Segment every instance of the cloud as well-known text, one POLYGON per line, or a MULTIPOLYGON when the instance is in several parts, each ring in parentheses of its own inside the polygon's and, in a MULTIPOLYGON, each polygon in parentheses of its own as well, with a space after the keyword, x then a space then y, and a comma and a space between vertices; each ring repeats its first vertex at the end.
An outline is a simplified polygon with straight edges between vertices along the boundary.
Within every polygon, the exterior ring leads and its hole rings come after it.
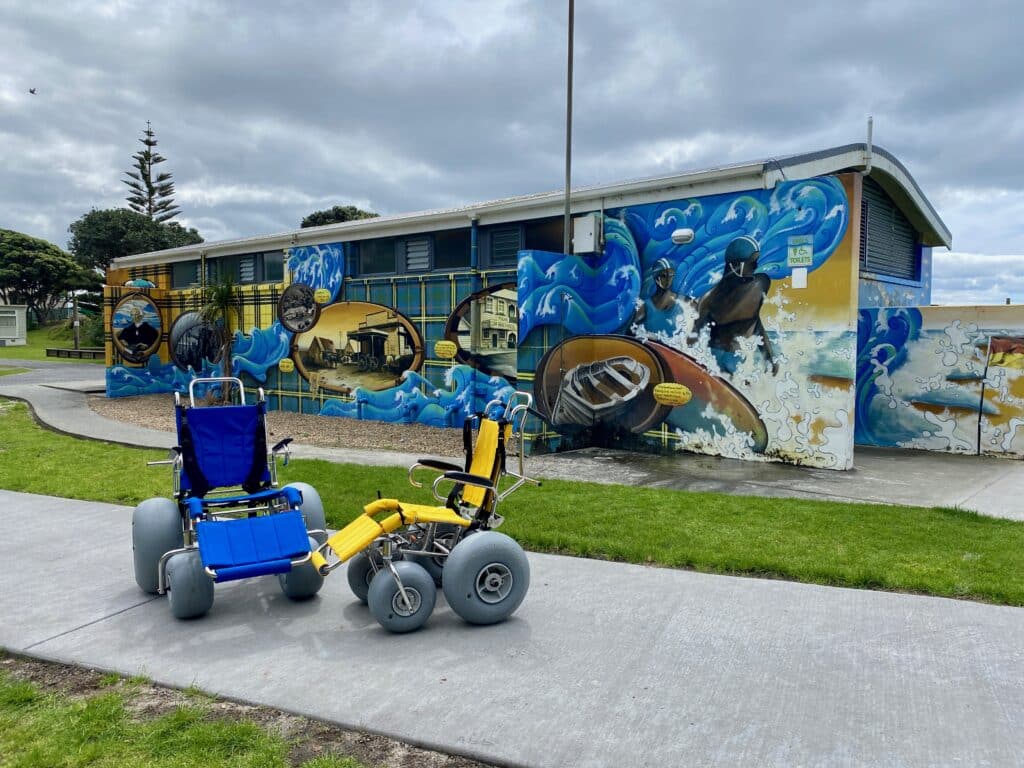
MULTIPOLYGON (((4 160, 0 224, 65 245, 68 225, 91 208, 124 204, 122 178, 148 119, 176 183, 183 220, 212 240, 291 230, 312 210, 350 202, 384 213, 429 209, 561 188, 564 174, 565 4, 504 0, 286 2, 198 0, 159 5, 135 0, 39 4, 0 0, 0 155, 4 160)), ((1024 21, 1024 6, 1009 0, 993 0, 979 9, 968 4, 875 0, 845 6, 694 2, 680 6, 652 0, 596 0, 576 7, 573 178, 576 185, 603 183, 807 151, 863 140, 867 115, 875 117, 875 141, 902 159, 953 232, 956 255, 1024 253, 1024 165, 1015 160, 1024 141, 1024 49, 1015 38, 1024 21)), ((935 294, 958 292, 951 276, 955 260, 936 257, 935 294)), ((998 283, 970 289, 987 297, 1011 285, 1009 271, 998 283)), ((980 270, 1005 269, 994 262, 977 262, 980 270)))
POLYGON ((1024 255, 998 255, 942 251, 936 250, 933 254, 934 263, 933 302, 937 304, 956 305, 985 304, 1003 304, 1008 297, 1013 304, 1024 303, 1024 275, 1019 267, 1024 261, 1024 255))

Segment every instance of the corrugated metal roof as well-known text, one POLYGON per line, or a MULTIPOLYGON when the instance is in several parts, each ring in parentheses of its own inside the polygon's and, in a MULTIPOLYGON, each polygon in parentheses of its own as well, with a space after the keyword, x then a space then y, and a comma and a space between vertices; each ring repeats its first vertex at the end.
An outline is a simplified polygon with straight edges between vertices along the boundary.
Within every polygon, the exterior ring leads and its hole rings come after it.
MULTIPOLYGON (((398 214, 265 235, 202 244, 120 258, 113 263, 116 268, 194 259, 203 253, 217 256, 280 249, 303 245, 412 234, 467 226, 474 217, 482 224, 501 223, 561 214, 564 209, 564 192, 556 190, 453 207, 398 214)), ((850 170, 863 171, 867 166, 867 144, 859 143, 813 152, 613 183, 573 188, 571 195, 573 214, 602 208, 747 189, 773 187, 780 181, 814 177, 850 170)), ((923 245, 951 247, 951 235, 920 187, 896 157, 876 145, 872 150, 871 174, 885 189, 921 234, 923 245)))

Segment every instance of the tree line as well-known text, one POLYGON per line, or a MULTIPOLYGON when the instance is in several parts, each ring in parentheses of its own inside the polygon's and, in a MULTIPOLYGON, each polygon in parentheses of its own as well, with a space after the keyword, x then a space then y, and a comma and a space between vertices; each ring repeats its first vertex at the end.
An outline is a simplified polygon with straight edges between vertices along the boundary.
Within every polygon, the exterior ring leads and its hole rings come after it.
MULTIPOLYGON (((197 244, 205 242, 197 230, 171 220, 182 212, 174 199, 173 175, 158 167, 167 160, 157 150, 158 142, 149 121, 139 141, 143 147, 132 156, 133 164, 121 181, 128 186, 127 207, 91 210, 72 223, 66 251, 53 243, 12 230, 0 229, 0 299, 9 304, 25 304, 38 323, 43 324, 54 309, 63 305, 70 291, 91 291, 93 300, 85 299, 83 304, 95 310, 105 273, 115 258, 197 244)), ((314 212, 303 218, 300 226, 304 228, 372 217, 378 215, 349 205, 314 212)))

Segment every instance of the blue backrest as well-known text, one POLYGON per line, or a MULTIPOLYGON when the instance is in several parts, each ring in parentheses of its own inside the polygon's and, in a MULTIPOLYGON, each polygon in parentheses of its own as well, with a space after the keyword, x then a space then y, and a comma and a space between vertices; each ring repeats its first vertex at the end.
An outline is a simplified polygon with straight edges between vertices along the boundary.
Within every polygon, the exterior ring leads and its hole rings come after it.
MULTIPOLYGON (((262 404, 179 408, 177 414, 178 437, 183 450, 188 451, 190 442, 198 467, 210 489, 242 485, 254 470, 254 460, 262 463, 259 482, 269 482, 271 473, 266 462, 262 404)), ((197 478, 190 478, 188 471, 189 462, 186 458, 181 477, 181 489, 185 491, 205 484, 197 478)))

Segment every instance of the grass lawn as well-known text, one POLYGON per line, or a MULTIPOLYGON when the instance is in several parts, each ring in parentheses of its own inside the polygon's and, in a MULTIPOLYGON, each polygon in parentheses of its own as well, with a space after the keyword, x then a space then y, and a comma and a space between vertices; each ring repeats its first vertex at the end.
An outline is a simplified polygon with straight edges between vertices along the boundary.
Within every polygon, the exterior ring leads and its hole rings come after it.
POLYGON ((30 369, 15 367, 11 367, 3 365, 1 360, 0 362, 0 376, 4 376, 11 375, 28 372, 30 369))
MULTIPOLYGON (((764 576, 823 584, 908 591, 1024 606, 1024 523, 988 518, 956 510, 735 496, 548 480, 541 488, 523 487, 499 508, 508 519, 502 529, 531 550, 725 573, 764 576)), ((170 470, 166 467, 145 469, 144 461, 165 458, 165 452, 124 447, 54 434, 35 425, 23 404, 8 405, 0 411, 0 488, 74 498, 132 504, 152 495, 170 495, 170 470)), ((283 482, 302 480, 316 486, 324 500, 329 524, 338 528, 350 520, 380 491, 383 496, 428 504, 429 490, 409 487, 404 469, 355 466, 298 459, 280 473, 283 482)))
MULTIPOLYGON (((109 676, 110 691, 82 697, 43 692, 37 686, 0 672, 0 765, 22 768, 51 768, 55 766, 133 766, 137 768, 214 768, 236 766, 284 767, 295 764, 288 760, 289 743, 253 722, 214 716, 211 700, 199 694, 193 696, 194 704, 177 707, 160 717, 135 716, 130 707, 134 694, 131 681, 121 681, 115 676, 109 676)), ((360 768, 360 764, 349 758, 323 756, 301 763, 301 768, 360 768)))
POLYGON ((59 361, 78 362, 90 362, 104 364, 103 360, 76 359, 47 357, 45 351, 47 347, 73 347, 73 337, 72 332, 65 324, 56 324, 27 331, 27 345, 0 347, 0 363, 9 360, 59 361))

